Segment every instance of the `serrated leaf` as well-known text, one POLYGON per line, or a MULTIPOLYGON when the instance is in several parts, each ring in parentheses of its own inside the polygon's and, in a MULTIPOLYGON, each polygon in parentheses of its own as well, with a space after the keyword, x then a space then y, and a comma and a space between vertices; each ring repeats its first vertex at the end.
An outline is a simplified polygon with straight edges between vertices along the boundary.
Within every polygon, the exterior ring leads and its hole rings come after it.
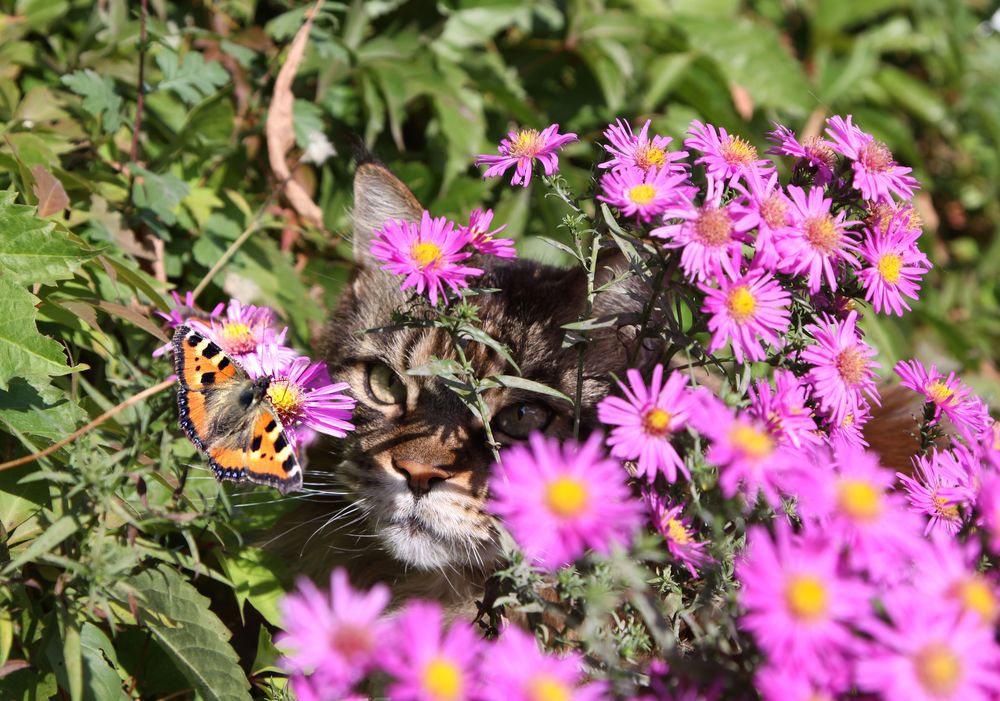
POLYGON ((506 375, 496 375, 484 379, 481 384, 522 390, 554 397, 561 399, 570 403, 573 401, 570 397, 560 391, 541 383, 521 377, 506 375))
POLYGON ((149 630, 161 649, 165 651, 200 695, 208 701, 250 700, 250 685, 239 664, 238 657, 229 642, 231 633, 217 616, 209 608, 210 601, 202 595, 183 577, 173 569, 162 567, 144 571, 121 582, 116 589, 117 598, 126 604, 130 593, 134 595, 140 614, 140 623, 149 630))
POLYGON ((8 391, 10 381, 16 378, 23 378, 36 387, 48 386, 48 377, 67 374, 85 366, 68 367, 62 346, 54 340, 39 333, 35 324, 38 298, 4 276, 0 276, 0 390, 8 391))
POLYGON ((281 578, 288 578, 284 562, 274 554, 257 548, 248 547, 240 550, 232 557, 220 557, 220 563, 226 575, 232 581, 233 589, 241 615, 247 600, 271 625, 280 626, 281 620, 278 602, 285 592, 281 578))
POLYGON ((164 224, 170 225, 176 222, 176 211, 181 202, 188 194, 190 189, 187 183, 171 174, 157 174, 133 163, 129 167, 137 177, 135 182, 134 199, 136 205, 152 210, 164 224))
POLYGON ((64 233, 54 230, 54 224, 35 217, 34 207, 14 203, 15 192, 1 192, 0 199, 0 273, 6 281, 13 282, 50 284, 58 280, 70 278, 79 267, 98 253, 82 249, 64 233))
POLYGON ((62 77, 62 82, 74 92, 84 97, 82 106, 89 114, 102 119, 102 128, 105 133, 113 133, 121 127, 125 118, 122 112, 123 102, 122 98, 114 92, 114 81, 107 75, 102 76, 91 69, 84 69, 62 77))
POLYGON ((229 75, 219 62, 205 61, 203 55, 194 51, 189 52, 181 59, 174 51, 164 51, 156 55, 156 62, 164 77, 157 86, 157 90, 173 90, 187 105, 194 105, 212 94, 229 80, 229 75))
POLYGON ((70 202, 66 192, 60 180, 42 166, 37 164, 31 169, 35 179, 35 183, 32 189, 38 201, 37 208, 37 217, 46 218, 67 208, 70 202))

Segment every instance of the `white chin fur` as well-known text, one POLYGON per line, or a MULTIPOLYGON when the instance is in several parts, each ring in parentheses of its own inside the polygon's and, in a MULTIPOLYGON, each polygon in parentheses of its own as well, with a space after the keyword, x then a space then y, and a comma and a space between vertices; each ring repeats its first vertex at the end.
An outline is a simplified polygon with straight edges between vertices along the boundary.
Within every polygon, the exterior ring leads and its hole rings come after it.
POLYGON ((378 535, 394 558, 420 570, 439 570, 451 565, 470 565, 475 564, 471 551, 482 549, 484 545, 481 541, 456 541, 438 536, 421 528, 404 523, 384 525, 379 529, 378 535))

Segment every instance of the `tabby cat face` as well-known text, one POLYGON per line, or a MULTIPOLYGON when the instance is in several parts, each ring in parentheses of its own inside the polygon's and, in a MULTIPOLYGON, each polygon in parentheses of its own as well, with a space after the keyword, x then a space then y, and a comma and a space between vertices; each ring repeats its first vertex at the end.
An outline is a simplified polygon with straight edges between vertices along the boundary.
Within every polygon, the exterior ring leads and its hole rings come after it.
MULTIPOLYGON (((390 219, 418 220, 422 209, 405 187, 382 166, 361 164, 355 179, 355 252, 357 269, 322 337, 321 350, 335 380, 349 383, 358 402, 354 417, 356 432, 337 444, 337 477, 353 496, 382 545, 403 564, 421 569, 438 569, 453 566, 489 567, 497 554, 492 517, 485 510, 488 482, 493 461, 482 423, 439 378, 407 374, 435 358, 456 358, 451 338, 443 330, 422 328, 370 331, 387 325, 394 310, 421 311, 420 301, 399 290, 400 279, 382 272, 366 253, 373 231, 390 219)), ((501 291, 477 298, 482 329, 508 347, 524 376, 575 396, 579 353, 575 347, 562 349, 565 332, 560 326, 577 320, 585 302, 585 278, 579 270, 568 271, 521 260, 507 261, 489 257, 474 262, 486 271, 476 285, 501 291)), ((514 389, 491 389, 485 394, 495 438, 505 445, 521 441, 534 431, 564 436, 572 432, 572 406, 557 399, 514 389)), ((592 418, 594 403, 608 392, 611 372, 624 368, 630 327, 623 325, 603 332, 587 346, 582 390, 585 421, 592 418)), ((517 373, 498 353, 479 343, 470 341, 463 350, 480 376, 517 373)), ((633 296, 623 291, 602 294, 595 305, 599 313, 618 313, 622 319, 637 311, 633 296)))

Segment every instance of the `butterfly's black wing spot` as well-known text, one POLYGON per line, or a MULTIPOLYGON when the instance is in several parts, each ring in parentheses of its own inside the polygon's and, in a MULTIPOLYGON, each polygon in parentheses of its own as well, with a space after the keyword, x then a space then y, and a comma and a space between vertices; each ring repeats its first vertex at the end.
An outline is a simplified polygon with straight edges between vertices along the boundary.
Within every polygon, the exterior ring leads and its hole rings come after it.
POLYGON ((203 385, 210 385, 215 383, 215 372, 206 372, 201 375, 200 380, 203 385))
POLYGON ((286 472, 291 472, 296 464, 296 459, 294 454, 290 454, 284 461, 283 466, 286 472))
POLYGON ((223 358, 217 363, 217 367, 220 372, 224 370, 231 364, 228 357, 223 356, 223 358))
POLYGON ((277 427, 277 425, 273 418, 269 421, 269 422, 265 428, 265 432, 269 434, 277 427))
POLYGON ((262 440, 262 435, 257 435, 253 437, 251 444, 251 451, 255 452, 259 450, 261 446, 262 440))
POLYGON ((274 449, 276 454, 280 453, 286 446, 287 442, 284 433, 281 433, 274 442, 274 449))
POLYGON ((192 333, 187 338, 187 342, 191 348, 195 348, 201 343, 203 339, 199 335, 192 333))

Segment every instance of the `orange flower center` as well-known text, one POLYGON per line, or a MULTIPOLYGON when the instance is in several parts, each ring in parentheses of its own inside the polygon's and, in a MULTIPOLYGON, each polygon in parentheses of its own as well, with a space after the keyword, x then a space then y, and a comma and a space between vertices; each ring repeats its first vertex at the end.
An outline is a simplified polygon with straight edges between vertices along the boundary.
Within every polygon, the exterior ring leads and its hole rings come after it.
POLYGON ((828 255, 837 250, 841 242, 842 236, 836 225, 835 220, 830 216, 825 214, 819 216, 807 218, 804 224, 805 236, 807 241, 813 249, 828 255))
POLYGON ((833 149, 823 141, 820 137, 815 136, 805 139, 802 144, 807 154, 816 159, 821 161, 829 167, 833 167, 836 163, 837 156, 833 149))
POLYGON ((520 158, 524 157, 533 158, 541 151, 543 145, 542 140, 538 131, 534 129, 525 129, 518 132, 513 140, 509 142, 508 150, 509 155, 520 158))
POLYGON ((942 643, 932 643, 923 647, 913 658, 914 671, 919 682, 931 695, 943 697, 950 696, 958 686, 962 676, 961 660, 952 650, 942 643))
POLYGON ((648 435, 656 437, 661 437, 669 433, 669 424, 672 417, 670 413, 660 408, 653 408, 644 414, 643 419, 643 426, 644 432, 648 435))
POLYGON ((727 164, 742 167, 750 167, 757 159, 757 151, 755 147, 740 137, 730 135, 722 139, 721 146, 721 153, 727 164))
POLYGON ((705 246, 712 248, 722 247, 730 242, 732 230, 732 221, 728 213, 717 207, 705 206, 700 211, 695 221, 694 225, 696 236, 705 246))
POLYGON ((954 395, 954 391, 941 381, 939 380, 931 383, 926 386, 926 392, 934 403, 940 405, 945 404, 954 395))
POLYGON ((778 194, 772 194, 761 203, 760 210, 761 217, 766 225, 773 229, 778 228, 785 225, 786 219, 787 204, 778 194))
POLYGON ((867 358, 855 347, 850 347, 840 352, 837 356, 835 365, 838 372, 844 382, 850 385, 858 384, 867 379, 869 364, 867 358))
POLYGON ((637 166, 642 169, 647 170, 654 167, 659 168, 663 166, 666 162, 666 154, 664 150, 647 143, 636 150, 634 158, 637 166))

